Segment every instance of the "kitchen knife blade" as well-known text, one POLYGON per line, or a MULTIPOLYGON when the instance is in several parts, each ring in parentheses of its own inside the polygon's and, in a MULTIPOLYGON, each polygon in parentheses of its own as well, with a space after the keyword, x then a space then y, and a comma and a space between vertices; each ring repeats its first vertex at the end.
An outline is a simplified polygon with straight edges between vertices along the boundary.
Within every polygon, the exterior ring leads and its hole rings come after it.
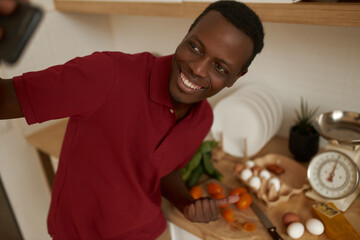
POLYGON ((265 227, 272 238, 274 240, 283 240, 283 238, 277 233, 276 228, 265 214, 254 202, 252 202, 251 207, 252 208, 254 212, 262 223, 264 227, 265 227))

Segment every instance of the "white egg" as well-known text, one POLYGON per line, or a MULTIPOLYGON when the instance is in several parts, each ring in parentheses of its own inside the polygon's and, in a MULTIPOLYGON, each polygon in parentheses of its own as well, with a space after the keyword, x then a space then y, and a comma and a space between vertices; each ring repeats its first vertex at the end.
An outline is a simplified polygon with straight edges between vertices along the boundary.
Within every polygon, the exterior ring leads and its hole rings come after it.
POLYGON ((301 237, 304 233, 305 229, 303 224, 299 222, 294 222, 290 224, 289 224, 287 228, 287 232, 288 236, 289 236, 293 239, 297 239, 301 237))
POLYGON ((249 185, 256 190, 260 189, 261 183, 261 181, 259 177, 255 176, 253 176, 249 181, 249 185))
POLYGON ((274 185, 276 191, 278 192, 280 189, 280 180, 278 178, 274 177, 268 180, 268 187, 271 187, 269 186, 274 185))
POLYGON ((255 166, 255 165, 254 161, 250 160, 249 160, 245 162, 245 165, 247 168, 251 168, 255 166))
POLYGON ((311 234, 316 235, 321 235, 324 231, 324 227, 323 223, 319 220, 314 218, 311 218, 307 220, 305 224, 306 228, 311 234))
POLYGON ((246 181, 251 178, 253 174, 251 170, 249 169, 244 169, 241 173, 241 179, 244 181, 246 181))
POLYGON ((270 172, 269 171, 264 169, 264 170, 261 171, 259 175, 261 178, 269 179, 271 176, 270 172))

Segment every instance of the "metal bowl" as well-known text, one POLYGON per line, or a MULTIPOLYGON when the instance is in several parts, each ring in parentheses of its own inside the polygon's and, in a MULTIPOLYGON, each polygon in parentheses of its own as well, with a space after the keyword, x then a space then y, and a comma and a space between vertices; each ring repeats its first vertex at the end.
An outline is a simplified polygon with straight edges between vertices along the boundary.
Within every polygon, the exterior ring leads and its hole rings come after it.
POLYGON ((340 143, 351 144, 360 144, 360 113, 342 111, 340 110, 336 110, 332 112, 322 113, 316 117, 314 123, 314 127, 318 132, 321 136, 329 140, 335 140, 340 143))

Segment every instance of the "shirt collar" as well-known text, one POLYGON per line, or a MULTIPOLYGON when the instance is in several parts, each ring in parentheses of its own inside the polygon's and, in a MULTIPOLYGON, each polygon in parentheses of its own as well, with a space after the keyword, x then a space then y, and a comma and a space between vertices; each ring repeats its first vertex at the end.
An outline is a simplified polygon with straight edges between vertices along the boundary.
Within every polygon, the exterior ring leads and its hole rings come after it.
POLYGON ((171 100, 171 98, 168 87, 171 67, 171 63, 174 55, 169 55, 167 56, 159 57, 155 59, 152 70, 150 78, 150 98, 151 100, 160 104, 165 105, 169 107, 172 107, 171 100))

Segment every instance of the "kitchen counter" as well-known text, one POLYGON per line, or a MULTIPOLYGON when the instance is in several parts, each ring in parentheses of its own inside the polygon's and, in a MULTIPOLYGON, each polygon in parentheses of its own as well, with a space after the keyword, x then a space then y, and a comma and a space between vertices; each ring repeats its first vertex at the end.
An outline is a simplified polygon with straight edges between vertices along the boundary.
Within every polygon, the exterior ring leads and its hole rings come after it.
MULTIPOLYGON (((163 207, 166 216, 169 221, 203 239, 209 240, 222 239, 220 240, 241 239, 272 239, 250 208, 241 211, 234 207, 237 217, 238 222, 252 222, 256 224, 257 230, 251 234, 241 229, 235 229, 231 226, 222 218, 215 222, 207 224, 192 223, 185 219, 179 211, 174 208, 171 204, 165 201, 163 207)), ((282 215, 287 212, 293 212, 299 215, 303 224, 308 218, 313 217, 311 210, 312 206, 316 201, 308 198, 303 194, 296 194, 290 197, 289 201, 282 202, 274 206, 266 207, 264 203, 256 199, 255 200, 258 205, 262 209, 277 228, 277 230, 285 240, 292 239, 286 235, 286 230, 282 220, 282 215)), ((226 154, 214 162, 214 166, 225 176, 221 183, 230 190, 240 186, 240 182, 233 172, 234 164, 242 158, 235 158, 226 154)), ((280 137, 274 137, 260 152, 250 159, 258 158, 270 153, 280 154, 291 158, 291 154, 288 149, 288 143, 287 139, 280 137)), ((355 201, 344 214, 347 219, 359 233, 360 231, 360 224, 356 224, 360 211, 360 199, 359 195, 355 201)), ((328 239, 325 234, 319 236, 315 236, 305 231, 304 235, 299 240, 328 239)), ((204 190, 208 180, 204 179, 204 190)), ((307 163, 302 163, 305 170, 307 163)))
MULTIPOLYGON (((247 209, 242 211, 238 210, 237 214, 240 218, 240 221, 250 221, 256 224, 257 230, 252 233, 248 233, 241 229, 231 227, 224 219, 219 219, 218 221, 207 224, 193 223, 184 218, 181 213, 168 202, 164 199, 163 206, 163 210, 168 220, 178 226, 203 239, 209 240, 222 239, 220 240, 245 238, 248 239, 271 239, 251 209, 247 209)), ((255 200, 268 216, 284 239, 291 239, 285 235, 285 228, 282 222, 281 218, 284 213, 290 211, 297 213, 300 217, 301 221, 304 222, 311 217, 311 207, 315 202, 302 194, 298 194, 291 197, 289 201, 277 205, 273 207, 267 207, 261 202, 255 200)), ((39 131, 27 136, 28 143, 35 147, 36 150, 42 154, 59 158, 61 146, 67 123, 67 119, 56 123, 39 131)), ((229 189, 234 188, 239 186, 239 181, 233 173, 233 168, 236 161, 241 161, 241 159, 235 158, 225 154, 214 162, 216 168, 223 173, 224 177, 222 184, 229 189)), ((275 153, 290 157, 291 155, 287 146, 287 139, 279 137, 275 137, 252 159, 271 153, 275 153)), ((347 219, 355 228, 360 233, 360 224, 354 224, 358 221, 360 213, 360 196, 355 201, 344 214, 347 219)), ((316 237, 306 232, 300 239, 312 240, 313 239, 327 239, 325 234, 316 237)), ((42 158, 42 162, 45 169, 49 167, 46 163, 46 159, 42 158)), ((46 175, 51 178, 51 172, 46 175)), ((49 182, 53 180, 48 178, 49 182)), ((304 168, 307 164, 303 164, 304 168)), ((204 182, 208 180, 203 179, 204 182)))

